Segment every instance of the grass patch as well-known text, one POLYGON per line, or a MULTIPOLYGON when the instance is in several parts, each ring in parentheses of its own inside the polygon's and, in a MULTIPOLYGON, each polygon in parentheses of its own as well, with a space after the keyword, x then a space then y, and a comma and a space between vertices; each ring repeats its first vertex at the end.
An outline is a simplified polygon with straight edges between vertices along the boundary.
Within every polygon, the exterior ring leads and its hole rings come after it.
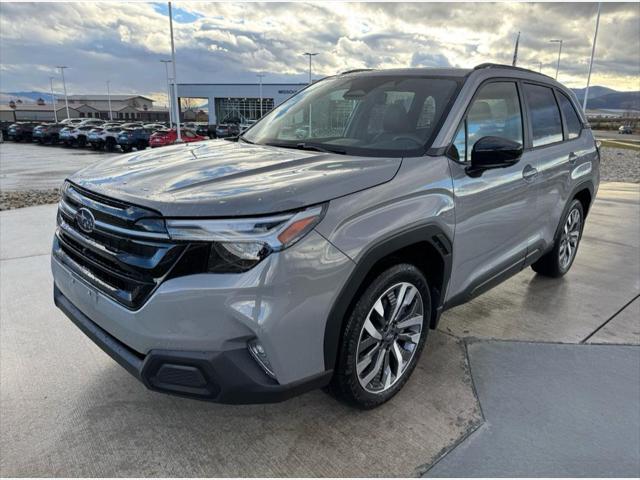
POLYGON ((606 139, 601 140, 601 146, 606 147, 624 149, 636 151, 640 151, 640 143, 632 143, 629 141, 622 141, 606 139))

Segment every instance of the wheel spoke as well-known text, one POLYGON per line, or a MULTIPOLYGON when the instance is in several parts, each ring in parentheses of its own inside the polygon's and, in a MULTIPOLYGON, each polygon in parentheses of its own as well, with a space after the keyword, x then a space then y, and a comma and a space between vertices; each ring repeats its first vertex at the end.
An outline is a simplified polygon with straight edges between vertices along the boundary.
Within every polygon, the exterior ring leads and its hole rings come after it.
POLYGON ((386 352, 380 349, 379 348, 375 363, 375 364, 371 370, 362 380, 364 385, 368 385, 379 373, 382 367, 386 352))
POLYGON ((422 315, 417 315, 412 317, 411 317, 401 321, 397 323, 397 327, 400 329, 404 329, 412 326, 421 325, 422 323, 422 315))
POLYGON ((356 370, 359 376, 371 363, 376 355, 379 355, 380 348, 379 344, 361 358, 363 359, 358 362, 356 366, 356 370))
POLYGON ((417 293, 417 289, 410 285, 403 283, 398 294, 396 304, 392 315, 389 321, 395 321, 403 308, 411 304, 417 293))
POLYGON ((377 312, 380 317, 384 319, 385 311, 384 312, 384 307, 382 303, 382 299, 380 297, 374 305, 373 309, 377 312))
POLYGON ((393 347, 392 351, 395 357, 397 364, 396 373, 396 377, 400 376, 404 368, 404 358, 401 351, 397 341, 393 342, 393 347))
POLYGON ((370 337, 361 341, 359 347, 359 352, 363 352, 370 348, 370 347, 379 343, 379 340, 376 339, 370 336, 370 337))
POLYGON ((406 332, 403 332, 398 335, 398 340, 411 342, 412 343, 417 344, 420 338, 421 334, 420 332, 416 333, 412 333, 410 331, 406 332))
POLYGON ((372 337, 377 340, 381 340, 382 336, 380 332, 375 327, 371 321, 369 317, 365 322, 364 324, 364 328, 368 334, 372 337))

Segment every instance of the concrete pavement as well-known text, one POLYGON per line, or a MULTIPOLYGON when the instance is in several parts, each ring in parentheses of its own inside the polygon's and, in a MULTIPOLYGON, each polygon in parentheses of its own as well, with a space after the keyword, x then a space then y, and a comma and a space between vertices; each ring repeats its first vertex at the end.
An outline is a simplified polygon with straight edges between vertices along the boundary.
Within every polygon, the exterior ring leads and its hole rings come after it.
POLYGON ((640 347, 633 346, 545 344, 493 341, 489 342, 471 342, 468 348, 473 377, 485 420, 480 428, 458 447, 427 472, 428 477, 497 477, 501 476, 534 477, 637 477, 640 471, 640 347))
MULTIPOLYGON (((437 458, 439 466, 473 439, 493 418, 484 418, 473 390, 474 349, 488 342, 483 339, 514 339, 510 360, 516 375, 522 364, 518 349, 530 349, 529 356, 545 350, 537 341, 575 343, 576 358, 594 348, 581 342, 639 344, 636 296, 640 293, 640 193, 638 184, 603 184, 589 220, 573 270, 562 280, 541 279, 528 270, 470 303, 446 313, 439 331, 431 332, 423 358, 404 390, 391 403, 368 413, 353 410, 316 391, 278 405, 226 406, 187 400, 149 392, 100 350, 53 306, 48 252, 55 224, 54 205, 0 212, 0 475, 5 476, 296 476, 387 476, 424 474, 437 458), (479 339, 470 344, 471 357, 466 356, 466 337, 479 339)), ((547 381, 558 387, 566 399, 594 396, 592 404, 597 406, 601 393, 601 376, 609 374, 605 368, 592 371, 592 384, 572 384, 551 377, 537 379, 536 388, 545 389, 547 381)), ((488 365, 500 358, 501 351, 489 348, 486 355, 488 365)), ((505 464, 497 475, 518 475, 511 465, 505 464)), ((575 432, 573 423, 566 421, 564 435, 570 438, 575 432)), ((615 390, 632 402, 635 390, 615 390)), ((606 466, 612 460, 603 454, 596 459, 606 466)), ((640 363, 635 373, 631 364, 631 374, 640 379, 640 363)), ((487 382, 486 390, 490 395, 495 387, 487 382)), ((626 416, 631 426, 638 421, 626 416)), ((614 349, 639 347, 608 346, 614 349)))

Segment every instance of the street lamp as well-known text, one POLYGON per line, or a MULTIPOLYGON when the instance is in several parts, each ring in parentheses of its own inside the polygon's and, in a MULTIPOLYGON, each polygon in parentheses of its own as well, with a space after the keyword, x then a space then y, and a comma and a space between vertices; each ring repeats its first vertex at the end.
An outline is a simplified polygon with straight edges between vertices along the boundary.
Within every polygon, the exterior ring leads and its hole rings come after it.
POLYGON ((259 87, 260 107, 260 118, 262 117, 263 113, 263 95, 262 84, 262 80, 265 75, 264 73, 259 73, 255 75, 260 78, 259 79, 259 87))
POLYGON ((170 24, 171 47, 172 57, 173 83, 173 93, 176 111, 174 117, 176 122, 177 132, 177 138, 176 143, 182 143, 180 124, 180 106, 178 102, 177 85, 176 63, 175 56, 175 49, 173 29, 172 13, 172 9, 171 2, 168 2, 168 9, 170 24))
POLYGON ((598 5, 596 24, 592 49, 589 67, 587 83, 586 87, 585 94, 583 101, 583 110, 586 115, 586 109, 589 91, 591 72, 592 74, 592 68, 595 51, 600 18, 601 6, 601 2, 599 2, 598 5))
POLYGON ((53 81, 54 77, 49 77, 50 80, 51 96, 53 108, 53 111, 55 123, 58 123, 56 107, 55 102, 55 97, 53 87, 53 81))
POLYGON ((64 94, 65 101, 66 115, 66 119, 70 118, 67 93, 66 85, 64 73, 64 69, 69 68, 66 66, 57 66, 56 68, 60 69, 61 74, 62 78, 64 94))
POLYGON ((306 52, 302 54, 309 57, 309 84, 313 83, 312 82, 312 57, 318 55, 318 53, 312 53, 306 52))
POLYGON ((555 78, 557 81, 559 71, 560 61, 562 49, 563 41, 562 39, 553 39, 549 41, 551 42, 549 43, 558 43, 559 45, 558 57, 557 64, 556 74, 555 78))
POLYGON ((171 60, 160 60, 161 63, 164 63, 165 67, 167 87, 167 104, 169 111, 169 122, 170 126, 173 125, 173 103, 171 100, 171 85, 168 67, 168 64, 171 63, 171 60))
POLYGON ((110 81, 108 80, 106 81, 107 89, 108 103, 109 113, 109 117, 110 121, 113 121, 112 108, 111 104, 110 89, 110 81))

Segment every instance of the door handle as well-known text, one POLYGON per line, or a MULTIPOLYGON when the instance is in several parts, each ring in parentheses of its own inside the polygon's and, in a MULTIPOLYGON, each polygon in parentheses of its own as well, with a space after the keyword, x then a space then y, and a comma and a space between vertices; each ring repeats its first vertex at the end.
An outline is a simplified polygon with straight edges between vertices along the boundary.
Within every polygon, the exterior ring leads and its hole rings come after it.
POLYGON ((570 165, 571 164, 575 164, 578 158, 578 154, 577 156, 574 152, 570 152, 568 157, 570 165))
POLYGON ((538 170, 530 165, 531 164, 527 164, 523 170, 522 175, 525 180, 530 181, 528 180, 533 180, 537 175, 538 174, 538 170))

